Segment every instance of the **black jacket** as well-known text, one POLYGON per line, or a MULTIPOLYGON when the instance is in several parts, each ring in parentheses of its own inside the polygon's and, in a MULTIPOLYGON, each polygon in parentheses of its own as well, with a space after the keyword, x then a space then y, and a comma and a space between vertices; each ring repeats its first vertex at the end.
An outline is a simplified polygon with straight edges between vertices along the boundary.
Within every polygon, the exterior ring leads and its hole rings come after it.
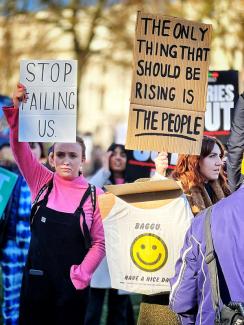
POLYGON ((231 129, 231 133, 227 144, 228 148, 227 165, 227 169, 228 181, 231 191, 234 191, 239 188, 239 187, 243 181, 243 175, 241 175, 241 162, 243 157, 244 149, 244 92, 239 97, 238 101, 235 108, 234 118, 232 124, 231 129))

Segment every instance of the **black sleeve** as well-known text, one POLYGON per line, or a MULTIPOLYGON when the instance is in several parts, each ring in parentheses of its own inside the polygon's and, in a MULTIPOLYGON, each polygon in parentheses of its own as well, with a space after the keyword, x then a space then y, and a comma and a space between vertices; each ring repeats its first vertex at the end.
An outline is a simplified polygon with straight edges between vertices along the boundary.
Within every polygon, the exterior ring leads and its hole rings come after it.
POLYGON ((241 163, 243 155, 244 149, 244 93, 242 93, 239 98, 235 108, 234 118, 232 124, 231 129, 231 133, 228 142, 227 170, 228 180, 231 191, 235 191, 241 184, 243 180, 243 175, 241 175, 241 163))

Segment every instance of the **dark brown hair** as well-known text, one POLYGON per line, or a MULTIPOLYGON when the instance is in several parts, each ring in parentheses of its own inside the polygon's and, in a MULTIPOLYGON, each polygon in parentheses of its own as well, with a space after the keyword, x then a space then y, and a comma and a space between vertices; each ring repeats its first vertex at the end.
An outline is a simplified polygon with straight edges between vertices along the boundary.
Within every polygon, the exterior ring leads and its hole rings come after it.
MULTIPOLYGON (((122 152, 126 154, 126 159, 127 157, 127 153, 125 149, 125 146, 121 144, 113 143, 108 147, 107 151, 111 151, 113 152, 117 149, 115 148, 120 148, 122 152)), ((109 179, 113 185, 114 183, 115 185, 114 173, 110 168, 111 176, 110 175, 109 179)), ((125 169, 123 172, 123 178, 125 178, 125 169)))
POLYGON ((44 158, 46 157, 44 149, 43 143, 39 142, 29 142, 30 148, 34 149, 36 144, 39 145, 41 153, 40 158, 44 158))
POLYGON ((86 148, 84 140, 79 136, 76 136, 76 143, 79 143, 81 145, 82 151, 82 159, 85 160, 86 160, 86 148))

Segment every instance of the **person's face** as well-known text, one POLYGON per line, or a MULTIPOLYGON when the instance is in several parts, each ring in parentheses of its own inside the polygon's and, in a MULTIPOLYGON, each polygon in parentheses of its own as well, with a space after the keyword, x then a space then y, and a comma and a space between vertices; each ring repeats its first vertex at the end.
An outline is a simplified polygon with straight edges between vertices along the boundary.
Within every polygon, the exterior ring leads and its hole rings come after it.
POLYGON ((126 163, 127 159, 126 155, 124 151, 122 151, 120 147, 117 147, 113 152, 111 155, 110 160, 110 167, 111 171, 116 172, 122 172, 124 171, 126 167, 126 163))
POLYGON ((54 146, 54 153, 50 155, 49 159, 51 166, 55 168, 57 174, 61 177, 68 180, 71 180, 79 176, 79 172, 83 161, 82 158, 82 148, 80 144, 78 143, 56 143, 54 146))
POLYGON ((41 155, 41 148, 39 144, 35 142, 34 142, 30 144, 30 147, 32 152, 38 161, 39 159, 40 161, 41 155))
POLYGON ((206 157, 199 161, 200 171, 201 174, 205 177, 206 181, 218 180, 216 179, 218 179, 222 164, 223 164, 221 157, 221 152, 219 146, 216 144, 215 144, 211 153, 206 157))
POLYGON ((4 146, 0 151, 0 159, 5 160, 12 161, 12 162, 14 161, 14 157, 10 146, 4 146))

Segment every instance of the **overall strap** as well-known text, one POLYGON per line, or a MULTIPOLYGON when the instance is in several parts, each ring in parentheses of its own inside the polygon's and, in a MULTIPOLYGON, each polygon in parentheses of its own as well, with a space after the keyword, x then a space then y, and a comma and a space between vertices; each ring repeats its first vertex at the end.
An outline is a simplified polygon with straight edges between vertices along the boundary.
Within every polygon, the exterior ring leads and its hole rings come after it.
POLYGON ((30 221, 32 224, 34 216, 37 210, 37 207, 41 205, 46 205, 48 200, 48 197, 52 189, 53 185, 53 176, 50 181, 48 183, 44 184, 42 188, 39 191, 34 201, 32 206, 30 218, 30 221), (40 202, 39 199, 40 197, 47 188, 49 188, 48 189, 43 199, 40 202))
POLYGON ((79 216, 80 216, 81 213, 83 217, 83 225, 82 223, 83 228, 85 243, 85 248, 88 249, 91 247, 91 238, 90 234, 86 221, 85 214, 83 208, 84 203, 85 203, 89 196, 91 196, 92 203, 93 209, 93 213, 94 213, 96 205, 96 199, 95 186, 89 184, 88 187, 81 200, 78 208, 76 209, 75 214, 79 216))
POLYGON ((211 231, 211 222, 212 206, 208 208, 207 209, 205 219, 205 234, 206 246, 205 261, 208 266, 209 275, 210 279, 211 287, 211 292, 212 304, 215 311, 216 316, 216 320, 220 322, 220 293, 219 282, 217 266, 215 252, 213 244, 212 236, 211 231))
POLYGON ((95 186, 91 184, 91 198, 93 209, 93 213, 95 212, 96 206, 96 188, 95 186))
POLYGON ((77 209, 76 209, 75 213, 79 213, 80 214, 83 209, 83 206, 86 201, 91 194, 91 186, 92 185, 88 184, 88 187, 85 192, 81 199, 80 203, 77 209))
POLYGON ((45 206, 47 205, 49 195, 53 187, 53 176, 50 181, 48 183, 47 189, 48 188, 44 196, 43 201, 42 199, 40 203, 45 206))

